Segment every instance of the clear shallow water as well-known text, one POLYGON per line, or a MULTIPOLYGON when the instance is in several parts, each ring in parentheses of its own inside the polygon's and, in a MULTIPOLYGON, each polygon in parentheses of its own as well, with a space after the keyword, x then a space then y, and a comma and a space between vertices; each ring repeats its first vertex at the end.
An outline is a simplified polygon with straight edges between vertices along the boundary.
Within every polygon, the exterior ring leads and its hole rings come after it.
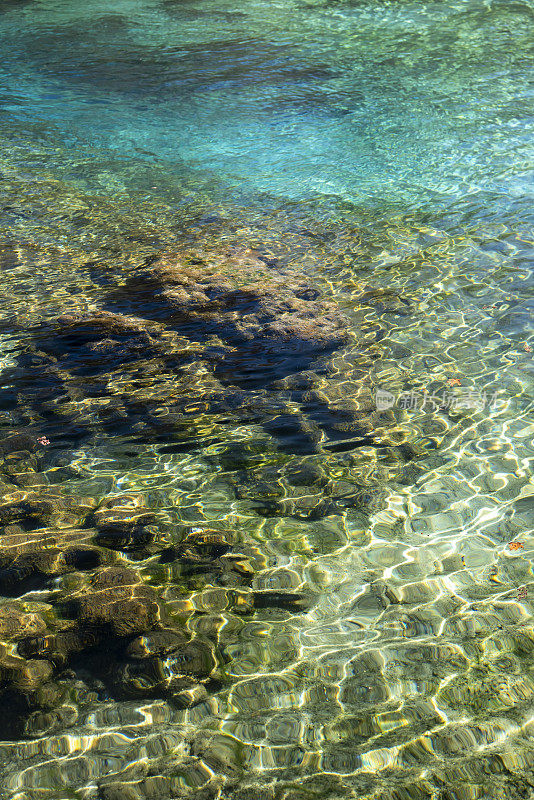
POLYGON ((327 194, 367 204, 392 200, 420 207, 431 201, 433 209, 449 205, 461 195, 493 192, 521 198, 528 190, 532 125, 529 101, 532 10, 530 2, 381 3, 272 3, 220 4, 170 2, 86 3, 82 9, 69 3, 9 4, 3 14, 3 107, 6 118, 39 125, 56 145, 103 147, 120 157, 164 161, 171 170, 196 169, 238 187, 296 198, 327 194))
MULTIPOLYGON (((229 685, 186 713, 164 700, 119 702, 83 685, 69 698, 79 720, 49 735, 0 745, 6 798, 99 796, 101 780, 129 767, 131 780, 140 782, 143 763, 156 775, 167 775, 183 762, 182 789, 204 785, 214 771, 214 796, 252 798, 351 797, 465 799, 532 796, 533 593, 532 480, 532 82, 532 2, 465 2, 450 3, 139 3, 0 2, 3 253, 6 316, 23 313, 26 323, 101 303, 104 265, 112 276, 181 238, 254 246, 304 270, 351 315, 355 338, 332 357, 313 389, 328 399, 301 405, 303 415, 342 414, 361 401, 361 389, 457 395, 466 389, 498 399, 495 407, 431 410, 394 406, 392 426, 377 422, 377 444, 338 451, 335 425, 324 423, 320 449, 303 460, 334 483, 336 493, 367 492, 378 499, 315 517, 302 511, 324 502, 322 484, 301 489, 286 478, 294 463, 302 464, 298 435, 284 443, 259 423, 199 416, 171 438, 182 450, 165 453, 166 437, 98 430, 89 441, 75 439, 68 427, 52 429, 50 455, 40 472, 67 492, 98 498, 141 491, 169 526, 207 521, 240 530, 257 545, 255 588, 302 589, 314 603, 303 613, 261 610, 249 617, 218 609, 187 619, 194 632, 217 631, 225 653, 229 685), (394 307, 363 295, 364 287, 392 290, 404 300, 394 307), (261 511, 275 482, 279 514, 261 511), (215 735, 209 746, 190 743, 199 730, 215 735), (409 461, 394 446, 405 442, 414 450, 409 461)), ((6 375, 32 335, 8 324, 3 332, 6 375)), ((4 412, 6 428, 35 422, 23 401, 4 412)), ((151 574, 171 604, 182 602, 171 575, 151 574)), ((145 783, 137 783, 140 797, 177 795, 145 783)))

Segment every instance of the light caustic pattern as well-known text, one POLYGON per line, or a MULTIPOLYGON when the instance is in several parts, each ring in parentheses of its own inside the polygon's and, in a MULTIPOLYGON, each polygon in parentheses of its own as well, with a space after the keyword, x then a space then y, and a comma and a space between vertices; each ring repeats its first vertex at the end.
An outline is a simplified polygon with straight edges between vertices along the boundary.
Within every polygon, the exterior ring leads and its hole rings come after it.
MULTIPOLYGON (((184 785, 209 784, 215 773, 267 797, 275 783, 292 797, 297 774, 313 788, 325 783, 342 797, 354 790, 364 796, 399 791, 431 794, 444 789, 453 797, 514 797, 530 768, 533 630, 532 625, 532 437, 531 362, 521 345, 529 334, 485 309, 487 295, 499 295, 502 264, 483 265, 484 283, 465 266, 483 259, 481 244, 398 218, 359 231, 359 244, 354 252, 355 231, 333 222, 328 247, 310 248, 298 257, 315 260, 318 280, 331 281, 338 301, 353 313, 357 341, 333 356, 326 375, 317 377, 316 391, 330 398, 330 412, 341 417, 362 399, 361 367, 366 363, 372 386, 388 387, 392 393, 458 391, 450 376, 464 387, 499 398, 494 408, 391 407, 382 412, 375 445, 353 449, 348 456, 328 450, 328 436, 321 452, 298 460, 366 494, 366 514, 353 508, 315 520, 291 515, 258 517, 246 491, 235 494, 236 471, 231 462, 213 472, 213 458, 230 443, 246 446, 263 435, 254 424, 219 428, 224 443, 210 444, 214 422, 197 420, 197 453, 161 455, 156 447, 140 451, 134 469, 123 469, 118 442, 113 457, 102 458, 112 443, 75 455, 77 493, 149 491, 160 510, 179 508, 180 519, 199 524, 213 522, 246 531, 263 553, 264 562, 254 578, 255 589, 302 590, 314 601, 308 612, 258 611, 251 620, 226 610, 226 599, 198 599, 207 612, 188 620, 193 632, 217 631, 225 651, 230 686, 188 712, 178 711, 166 702, 105 704, 83 690, 73 701, 81 716, 69 730, 32 743, 3 744, 8 791, 17 793, 85 784, 90 795, 130 763, 125 780, 140 781, 146 758, 159 775, 179 761, 184 785), (385 307, 381 284, 405 300, 409 313, 400 317, 385 307), (391 442, 409 442, 415 457, 403 464, 394 459, 391 442), (399 238, 407 255, 386 271, 379 266, 396 252, 399 238), (434 274, 432 293, 414 275, 421 268, 434 274), (367 330, 376 356, 369 365, 361 337, 367 330), (436 252, 417 243, 439 237, 436 252), (380 259, 372 260, 368 252, 380 248, 380 259), (385 330, 382 340, 370 334, 385 330)), ((256 466, 283 464, 277 473, 278 503, 316 502, 324 490, 310 485, 298 496, 284 478, 288 456, 277 457, 274 449, 255 459, 256 466)), ((502 294, 506 311, 528 300, 528 294, 502 294)), ((510 266, 524 245, 520 239, 506 257, 510 266)))
MULTIPOLYGON (((3 38, 2 262, 9 313, 19 315, 17 325, 2 325, 2 370, 9 370, 28 343, 30 325, 63 312, 89 309, 98 303, 108 274, 136 267, 182 235, 204 243, 254 247, 281 264, 295 264, 334 297, 352 320, 352 340, 313 372, 309 395, 289 409, 318 449, 298 456, 257 422, 198 414, 189 421, 183 450, 169 451, 142 437, 97 433, 87 446, 70 440, 67 428, 48 435, 47 451, 63 447, 64 459, 51 465, 46 477, 73 494, 101 499, 123 493, 142 493, 168 526, 214 524, 241 532, 256 545, 254 589, 304 592, 310 608, 236 614, 223 587, 194 594, 187 624, 194 634, 218 640, 225 657, 223 688, 186 712, 163 700, 112 700, 82 672, 56 728, 34 740, 0 743, 5 798, 114 798, 113 781, 131 798, 203 796, 240 800, 297 800, 320 797, 390 800, 514 800, 532 794, 534 655, 533 417, 532 240, 527 178, 531 163, 526 70, 533 4, 461 0, 448 4, 402 2, 243 4, 92 2, 74 10, 72 3, 45 1, 0 7, 0 31, 3 38), (379 390, 394 398, 450 398, 440 404, 397 402, 371 413, 372 427, 354 434, 350 416, 368 408, 379 390), (466 392, 494 403, 461 403, 466 392)), ((183 603, 181 589, 168 573, 154 573, 170 605, 183 603)), ((32 425, 35 412, 21 401, 4 419, 32 425)), ((110 397, 125 393, 127 378, 110 377, 110 397)), ((197 373, 193 387, 201 397, 212 377, 197 373)))

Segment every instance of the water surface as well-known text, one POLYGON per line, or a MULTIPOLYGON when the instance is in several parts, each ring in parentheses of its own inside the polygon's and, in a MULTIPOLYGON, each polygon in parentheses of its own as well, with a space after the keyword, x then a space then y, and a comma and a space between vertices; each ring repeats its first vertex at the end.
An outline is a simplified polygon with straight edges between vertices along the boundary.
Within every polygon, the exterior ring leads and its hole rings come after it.
MULTIPOLYGON (((143 776, 178 774, 184 795, 258 800, 328 798, 467 800, 532 797, 533 617, 533 438, 532 31, 534 8, 531 0, 412 2, 401 0, 219 1, 0 0, 1 237, 4 290, 1 362, 8 385, 2 413, 5 431, 33 426, 52 441, 38 472, 67 493, 98 499, 139 492, 156 512, 170 541, 181 524, 213 524, 237 530, 256 545, 254 588, 302 591, 311 600, 308 611, 258 610, 249 616, 214 607, 187 620, 194 634, 217 636, 224 653, 226 680, 206 701, 185 712, 164 699, 116 700, 80 669, 68 704, 78 712, 50 733, 0 744, 4 796, 20 800, 130 796, 113 794, 105 782, 132 781, 132 797, 171 797, 143 776), (348 313, 354 334, 348 345, 313 366, 312 398, 291 401, 302 428, 269 425, 264 416, 192 414, 186 425, 156 434, 87 422, 91 435, 40 417, 28 399, 28 381, 8 384, 39 324, 67 311, 95 308, 118 276, 175 243, 255 248, 276 266, 300 269, 348 313), (343 432, 343 417, 361 401, 363 388, 374 398, 378 388, 413 400, 396 403, 365 440, 343 432), (325 508, 325 484, 344 502, 325 508), (299 484, 291 475, 304 467, 314 476, 299 484), (439 404, 411 402, 426 393, 442 398, 439 404), (310 450, 307 424, 318 434, 310 450)), ((175 574, 149 573, 171 604, 184 600, 175 574)), ((287 395, 256 373, 244 390, 288 403, 287 395)), ((57 584, 25 599, 46 604, 57 584)), ((109 394, 123 391, 112 377, 109 394)))

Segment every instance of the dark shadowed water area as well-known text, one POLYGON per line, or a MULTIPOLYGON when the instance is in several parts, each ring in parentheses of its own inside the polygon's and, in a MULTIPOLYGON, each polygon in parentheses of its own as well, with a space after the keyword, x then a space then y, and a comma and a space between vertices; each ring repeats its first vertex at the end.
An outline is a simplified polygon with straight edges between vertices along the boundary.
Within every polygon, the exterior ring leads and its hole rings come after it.
POLYGON ((528 800, 534 797, 534 535, 532 61, 534 6, 531 0, 241 0, 0 0, 0 373, 0 798, 17 800, 528 800))

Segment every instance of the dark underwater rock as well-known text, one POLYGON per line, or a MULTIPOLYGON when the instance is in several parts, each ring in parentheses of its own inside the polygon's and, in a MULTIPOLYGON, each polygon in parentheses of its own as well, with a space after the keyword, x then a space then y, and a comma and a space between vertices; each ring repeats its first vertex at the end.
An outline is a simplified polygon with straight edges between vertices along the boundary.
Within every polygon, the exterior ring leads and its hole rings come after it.
MULTIPOLYGON (((8 380, 22 389, 22 397, 45 424, 69 430, 69 437, 84 437, 98 429, 117 434, 173 438, 163 453, 195 446, 195 420, 201 414, 211 414, 215 425, 220 418, 259 423, 277 441, 277 449, 288 454, 313 454, 326 449, 343 452, 374 444, 378 425, 380 447, 398 444, 384 440, 384 420, 377 420, 369 378, 372 358, 366 355, 368 347, 362 347, 360 370, 347 360, 351 380, 324 378, 327 361, 316 362, 346 342, 350 323, 335 303, 321 299, 319 290, 294 268, 276 268, 250 249, 168 250, 140 268, 136 267, 116 276, 117 287, 104 298, 108 310, 66 314, 32 327, 30 347, 20 356, 8 380)), ((100 533, 100 542, 113 549, 138 550, 151 544, 143 526, 124 530, 114 521, 100 533)), ((248 458, 244 452, 233 457, 232 445, 219 455, 222 464, 235 469, 248 458)), ((12 478, 21 485, 39 481, 37 466, 29 463, 26 471, 12 478)), ((271 515, 293 514, 293 505, 260 506, 260 513, 271 515)), ((303 512, 303 519, 330 512, 325 509, 303 512)), ((256 454, 260 461, 264 454, 263 446, 256 454)))
POLYGON ((301 612, 310 608, 314 601, 311 598, 300 592, 295 592, 276 590, 254 590, 253 595, 255 608, 277 608, 294 612, 301 612))
MULTIPOLYGON (((41 663, 51 665, 51 669, 62 669, 66 666, 82 667, 91 674, 100 675, 107 681, 114 672, 113 685, 119 694, 130 697, 134 693, 149 696, 172 693, 169 682, 165 682, 161 676, 166 668, 160 660, 160 655, 191 666, 185 672, 182 667, 179 675, 203 674, 202 660, 196 651, 190 652, 188 634, 170 629, 160 629, 162 605, 155 590, 143 583, 137 570, 121 565, 98 569, 91 577, 80 575, 77 588, 63 595, 61 602, 63 613, 74 619, 71 623, 61 622, 63 629, 51 631, 39 626, 28 635, 19 638, 17 649, 21 664, 41 663), (158 662, 160 671, 148 668, 131 666, 146 662, 158 662)), ((176 691, 191 690, 190 679, 175 686, 176 691)), ((53 719, 43 718, 39 725, 55 724, 53 719)), ((212 668, 210 660, 208 670, 212 668)))
POLYGON ((27 553, 17 556, 8 567, 0 570, 0 590, 6 594, 10 594, 19 587, 23 592, 26 583, 29 579, 38 577, 45 578, 62 574, 68 570, 64 554, 59 550, 55 549, 32 553, 27 553))
POLYGON ((193 531, 187 534, 176 549, 176 556, 182 559, 192 560, 201 559, 215 559, 228 553, 232 548, 236 541, 236 534, 230 531, 224 531, 212 529, 203 529, 199 531, 193 531))
MULTIPOLYGON (((27 657, 21 654, 7 654, 4 647, 0 653, 0 696, 3 704, 2 721, 2 737, 9 739, 19 739, 23 737, 33 737, 42 735, 48 731, 65 727, 74 722, 77 717, 77 711, 72 706, 63 706, 67 692, 67 684, 62 680, 55 680, 56 665, 39 654, 38 658, 27 657)), ((22 633, 28 632, 28 626, 22 633)))
POLYGON ((20 526, 12 524, 4 527, 3 534, 0 538, 0 591, 7 595, 22 594, 32 585, 39 588, 51 578, 73 571, 94 569, 110 558, 104 550, 91 544, 92 532, 84 529, 68 528, 45 528, 26 531, 20 526))
POLYGON ((161 557, 162 563, 172 564, 174 581, 193 581, 192 585, 196 586, 199 578, 205 583, 226 586, 237 587, 249 585, 254 577, 254 570, 245 554, 235 553, 227 553, 217 558, 203 557, 184 553, 178 548, 170 548, 163 552, 161 557))
MULTIPOLYGON (((95 563, 93 550, 98 554, 107 550, 87 543, 94 533, 95 528, 79 529, 54 531, 49 529, 26 532, 12 524, 9 539, 12 556, 8 568, 13 572, 21 566, 56 574, 76 572, 52 598, 52 603, 61 610, 62 621, 50 629, 41 617, 27 614, 25 604, 13 602, 11 615, 5 614, 4 637, 16 639, 20 664, 42 661, 55 670, 71 668, 101 679, 115 697, 164 697, 179 707, 189 707, 207 699, 207 683, 212 687, 220 657, 209 639, 194 638, 182 627, 169 627, 166 605, 157 590, 145 582, 147 574, 118 561, 112 567, 95 563), (79 572, 85 565, 93 570, 92 575, 79 572), (39 550, 44 541, 48 547, 39 550)), ((177 564, 178 576, 189 569, 204 582, 215 579, 237 585, 251 580, 254 573, 245 553, 233 551, 239 535, 234 531, 211 528, 186 528, 181 543, 174 548, 170 564, 177 564)), ((107 529, 113 515, 126 526, 153 519, 141 495, 122 495, 105 500, 87 519, 99 531, 107 529)), ((13 730, 22 735, 38 735, 38 731, 52 731, 61 726, 63 710, 44 708, 42 714, 34 714, 35 705, 27 705, 13 719, 13 730)), ((249 613, 252 605, 237 598, 238 612, 249 613)), ((206 610, 190 604, 188 614, 203 614, 206 610)), ((229 601, 237 590, 228 590, 229 608, 235 605, 229 601)), ((3 619, 0 613, 0 636, 3 619)))
POLYGON ((32 343, 19 357, 10 378, 19 389, 19 402, 29 405, 31 415, 40 421, 57 447, 62 437, 68 434, 69 441, 90 435, 92 431, 102 429, 115 435, 147 432, 151 435, 178 428, 188 416, 208 407, 211 394, 221 392, 221 385, 199 359, 199 347, 166 326, 118 314, 96 311, 89 314, 71 314, 37 325, 31 329, 32 343))
POLYGON ((44 633, 47 629, 47 625, 42 615, 34 611, 30 611, 25 603, 17 601, 8 601, 0 604, 0 640, 5 641, 16 640, 31 636, 36 636, 44 633))
POLYGON ((37 437, 27 434, 20 433, 8 436, 0 440, 0 458, 4 458, 9 454, 23 451, 32 452, 34 451, 39 447, 39 443, 37 437))
POLYGON ((80 625, 100 628, 118 637, 140 634, 156 626, 160 622, 161 611, 155 590, 143 584, 135 570, 122 567, 108 567, 97 572, 90 581, 89 590, 79 596, 73 596, 69 602, 70 611, 80 625))
POLYGON ((41 492, 13 493, 12 500, 0 505, 0 525, 7 525, 13 523, 18 523, 28 528, 47 527, 54 525, 58 527, 72 525, 83 520, 96 503, 92 498, 72 497, 49 491, 41 492))
POLYGON ((134 551, 141 550, 151 543, 155 535, 155 529, 153 525, 157 518, 144 504, 144 497, 132 494, 115 497, 104 501, 94 512, 88 524, 94 524, 98 531, 96 540, 99 545, 115 550, 126 551, 134 551))
POLYGON ((100 310, 86 313, 65 314, 37 327, 35 331, 39 349, 34 351, 33 358, 39 358, 50 367, 59 367, 81 375, 100 374, 135 361, 149 361, 157 357, 168 360, 170 356, 187 356, 190 360, 195 348, 189 348, 186 355, 181 349, 187 342, 161 326, 146 319, 100 310))
POLYGON ((10 688, 14 688, 22 692, 27 693, 33 692, 42 684, 49 680, 53 673, 54 669, 52 664, 45 660, 40 659, 28 660, 11 656, 5 656, 0 662, 0 673, 2 684, 10 688))
POLYGON ((112 549, 125 552, 143 550, 151 543, 154 537, 154 533, 148 529, 145 525, 132 523, 126 523, 122 521, 119 523, 111 523, 102 527, 97 535, 96 540, 99 545, 112 549))
POLYGON ((183 631, 179 631, 171 629, 162 629, 149 632, 131 641, 126 649, 125 654, 128 658, 135 659, 143 659, 156 656, 165 656, 180 649, 191 638, 183 631))
POLYGON ((133 514, 123 515, 118 518, 112 514, 102 516, 97 525, 98 532, 96 538, 97 544, 115 550, 127 551, 143 549, 154 539, 155 531, 151 524, 155 518, 153 514, 133 514))
POLYGON ((239 537, 235 531, 203 527, 187 531, 180 543, 164 550, 161 554, 160 564, 172 564, 172 572, 176 580, 202 577, 204 582, 237 587, 250 583, 254 574, 254 570, 249 561, 249 556, 254 554, 249 552, 250 546, 241 547, 239 552, 233 551, 239 537))
POLYGON ((74 725, 78 719, 78 711, 73 705, 67 705, 47 711, 40 710, 32 712, 24 721, 24 726, 23 731, 25 736, 34 738, 48 736, 70 727, 74 725))
POLYGON ((318 299, 320 292, 296 272, 283 274, 274 270, 249 250, 223 252, 166 252, 145 270, 140 270, 128 280, 123 288, 113 293, 108 300, 115 305, 128 304, 140 315, 167 321, 193 340, 202 340, 214 333, 227 344, 238 348, 238 352, 226 353, 218 371, 232 368, 233 383, 240 379, 249 380, 262 371, 271 378, 305 368, 311 357, 334 350, 347 340, 349 322, 335 304, 318 299), (244 354, 256 360, 243 365, 244 354))
POLYGON ((131 695, 173 693, 190 687, 192 678, 198 681, 208 678, 216 667, 217 662, 213 646, 209 642, 196 639, 180 644, 177 649, 166 653, 164 659, 154 656, 132 659, 118 667, 115 677, 121 692, 131 695))
POLYGON ((29 637, 19 641, 17 649, 19 654, 25 658, 46 658, 58 667, 64 667, 72 657, 87 650, 94 648, 99 645, 102 640, 101 630, 73 626, 55 633, 40 637, 29 637))
POLYGON ((100 372, 114 364, 123 364, 133 360, 147 357, 147 353, 154 355, 158 353, 157 344, 146 328, 146 323, 131 317, 100 311, 82 314, 66 314, 57 318, 47 336, 44 328, 39 346, 48 356, 59 360, 64 367, 68 365, 73 369, 93 370, 100 372))
POLYGON ((96 647, 103 642, 112 643, 114 639, 135 636, 151 630, 160 624, 161 609, 155 589, 143 584, 137 571, 126 567, 117 566, 98 569, 87 582, 85 587, 66 595, 62 601, 68 616, 75 619, 75 623, 64 630, 42 636, 25 636, 18 645, 18 652, 26 658, 33 657, 47 658, 55 663, 64 664, 74 655, 96 647))

